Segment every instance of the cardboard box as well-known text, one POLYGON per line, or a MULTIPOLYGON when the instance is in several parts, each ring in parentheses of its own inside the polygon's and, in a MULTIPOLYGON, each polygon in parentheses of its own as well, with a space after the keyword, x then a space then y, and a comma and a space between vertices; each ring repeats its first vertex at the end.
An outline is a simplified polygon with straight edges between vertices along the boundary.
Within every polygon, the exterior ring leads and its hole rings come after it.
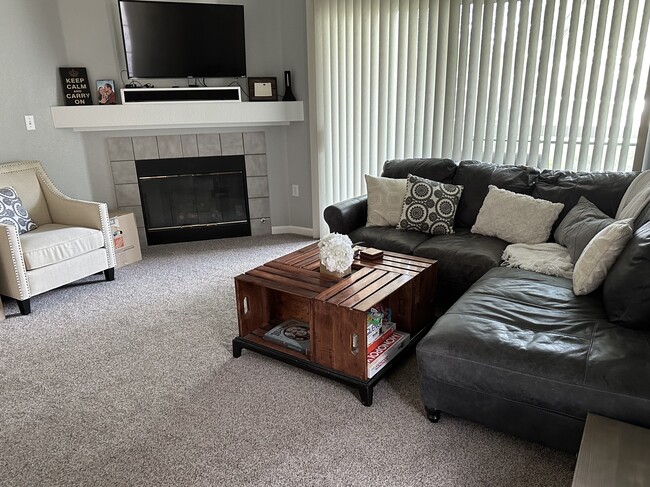
POLYGON ((116 256, 116 269, 138 261, 142 259, 139 237, 134 214, 132 212, 120 211, 109 211, 110 221, 110 227, 113 238, 116 256))

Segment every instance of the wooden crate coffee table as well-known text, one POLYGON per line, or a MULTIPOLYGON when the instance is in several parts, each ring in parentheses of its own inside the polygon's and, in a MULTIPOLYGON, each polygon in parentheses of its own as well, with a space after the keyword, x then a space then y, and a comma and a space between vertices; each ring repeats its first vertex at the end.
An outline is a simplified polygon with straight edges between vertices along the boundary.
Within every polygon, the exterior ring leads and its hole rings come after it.
POLYGON ((233 356, 238 357, 245 348, 337 380, 358 388, 364 405, 371 406, 374 386, 397 361, 407 353, 428 330, 434 321, 434 300, 436 288, 436 261, 389 252, 378 260, 354 260, 352 274, 340 280, 322 277, 319 271, 319 254, 317 244, 312 245, 265 264, 235 278, 237 307, 239 324, 239 336, 233 340, 233 356), (396 357, 372 378, 367 378, 367 311, 379 304, 392 309, 392 321, 397 323, 397 329, 410 334, 410 342, 396 357), (307 356, 263 339, 264 334, 274 326, 287 319, 295 319, 310 323, 311 348, 307 356))

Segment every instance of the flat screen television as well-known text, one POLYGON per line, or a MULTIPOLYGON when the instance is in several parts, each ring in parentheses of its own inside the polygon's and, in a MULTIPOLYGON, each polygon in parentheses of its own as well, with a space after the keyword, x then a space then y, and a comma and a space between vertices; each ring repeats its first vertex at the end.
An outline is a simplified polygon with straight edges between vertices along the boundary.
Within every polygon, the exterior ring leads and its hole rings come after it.
POLYGON ((244 7, 239 5, 123 0, 118 1, 128 76, 132 78, 231 77, 246 77, 245 33, 244 26, 244 7))

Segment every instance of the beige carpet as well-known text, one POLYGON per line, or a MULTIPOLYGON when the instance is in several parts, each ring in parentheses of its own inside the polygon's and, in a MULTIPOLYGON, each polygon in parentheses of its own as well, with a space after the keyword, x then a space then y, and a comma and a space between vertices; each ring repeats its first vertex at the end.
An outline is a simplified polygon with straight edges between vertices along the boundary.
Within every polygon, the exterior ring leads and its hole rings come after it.
POLYGON ((0 486, 164 486, 287 485, 569 486, 575 458, 446 415, 436 426, 427 421, 419 398, 417 365, 412 357, 377 386, 372 408, 362 406, 354 389, 247 351, 234 360, 230 343, 237 333, 233 276, 308 243, 296 235, 260 238, 242 238, 157 246, 146 250, 143 261, 118 270, 115 282, 105 283, 100 276, 33 298, 31 316, 21 317, 13 300, 4 300, 7 321, 0 322, 0 486))

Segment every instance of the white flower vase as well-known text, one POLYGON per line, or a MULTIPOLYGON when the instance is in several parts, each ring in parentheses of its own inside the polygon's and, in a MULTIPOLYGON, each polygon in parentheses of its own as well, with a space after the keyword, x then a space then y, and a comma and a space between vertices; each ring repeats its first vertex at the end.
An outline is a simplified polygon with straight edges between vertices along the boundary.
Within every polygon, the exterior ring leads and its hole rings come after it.
POLYGON ((339 280, 351 274, 351 266, 347 268, 344 272, 335 272, 329 271, 325 265, 321 261, 320 266, 320 275, 326 278, 335 280, 339 280))
POLYGON ((319 243, 320 255, 320 272, 322 277, 335 280, 339 280, 346 276, 351 274, 351 267, 354 256, 354 252, 352 247, 352 243, 348 236, 336 233, 332 233, 323 238, 319 243))

